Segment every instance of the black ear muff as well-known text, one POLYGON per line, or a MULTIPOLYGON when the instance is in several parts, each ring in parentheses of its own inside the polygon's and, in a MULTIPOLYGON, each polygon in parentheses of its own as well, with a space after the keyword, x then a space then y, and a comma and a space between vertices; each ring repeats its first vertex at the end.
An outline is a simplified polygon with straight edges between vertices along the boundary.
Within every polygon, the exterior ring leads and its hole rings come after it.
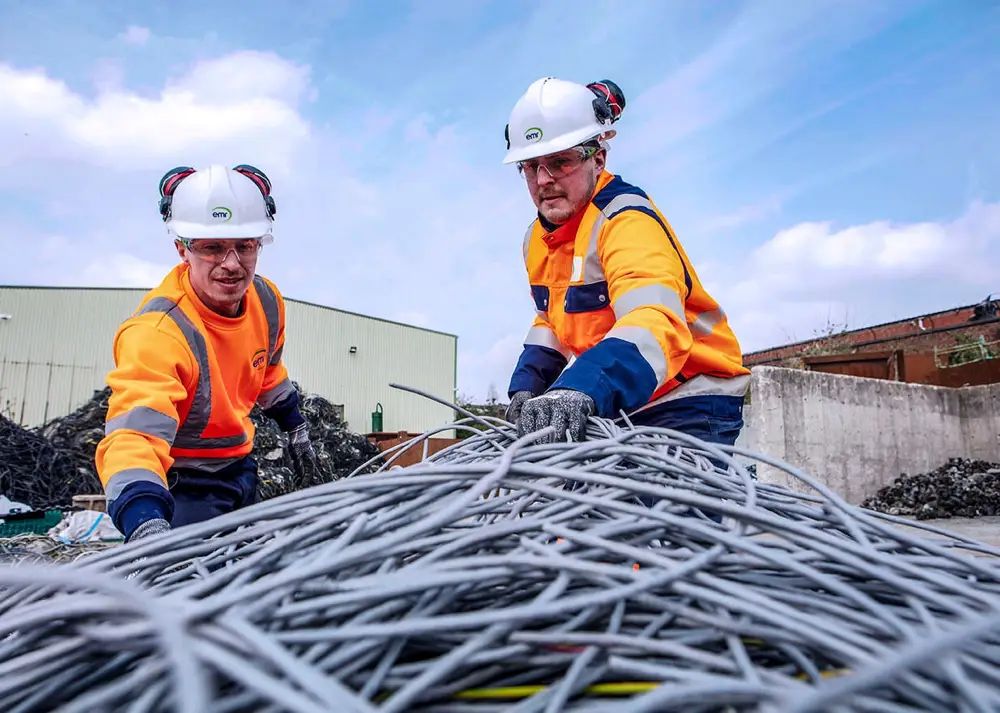
POLYGON ((506 147, 509 151, 511 144, 510 145, 509 131, 509 124, 508 124, 506 125, 505 126, 505 135, 506 147))
POLYGON ((605 79, 587 85, 595 95, 594 106, 595 115, 601 123, 614 123, 619 119, 626 104, 624 94, 618 85, 610 80, 605 79))
POLYGON ((234 170, 252 180, 257 186, 261 192, 264 198, 266 210, 269 217, 273 218, 276 213, 276 205, 271 193, 271 182, 264 172, 252 165, 242 164, 234 167, 234 170))
POLYGON ((164 222, 168 220, 170 216, 172 199, 175 189, 183 179, 195 172, 195 168, 183 166, 176 167, 164 174, 159 183, 159 211, 164 222))

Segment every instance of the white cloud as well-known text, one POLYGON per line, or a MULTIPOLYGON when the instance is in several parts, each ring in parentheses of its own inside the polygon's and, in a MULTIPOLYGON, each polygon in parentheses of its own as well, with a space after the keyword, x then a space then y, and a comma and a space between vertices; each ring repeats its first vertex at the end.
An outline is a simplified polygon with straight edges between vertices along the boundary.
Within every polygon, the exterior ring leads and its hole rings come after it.
POLYGON ((172 161, 188 163, 201 156, 234 156, 250 148, 255 160, 288 170, 288 156, 309 138, 309 126, 298 112, 298 104, 307 98, 309 70, 267 52, 245 51, 196 64, 183 75, 170 79, 158 96, 150 97, 120 88, 120 71, 106 64, 97 72, 98 95, 92 100, 72 91, 64 82, 50 77, 41 68, 19 68, 0 63, 0 96, 5 96, 6 108, 0 119, 0 151, 0 165, 33 155, 75 159, 124 171, 172 161))
MULTIPOLYGON (((563 10, 544 3, 522 26, 505 29, 470 53, 430 72, 422 64, 387 93, 354 71, 358 88, 330 103, 336 109, 314 123, 305 118, 319 88, 345 85, 338 75, 356 68, 330 65, 326 84, 316 85, 311 68, 270 52, 236 52, 183 67, 158 85, 130 86, 120 64, 108 60, 91 73, 96 90, 88 95, 41 68, 0 64, 0 95, 7 100, 0 124, 0 200, 5 201, 0 282, 148 286, 158 283, 176 257, 156 212, 156 182, 167 168, 213 161, 254 163, 271 175, 279 208, 275 244, 264 251, 259 268, 288 296, 459 334, 459 390, 482 399, 491 383, 502 396, 534 314, 521 261, 521 236, 534 212, 523 184, 512 170, 499 164, 507 105, 530 80, 550 71, 583 80, 606 75, 594 53, 580 69, 570 48, 549 69, 539 70, 531 52, 563 10), (360 104, 369 92, 380 99, 360 104)), ((975 205, 957 221, 900 226, 885 222, 842 228, 823 221, 795 224, 745 255, 727 249, 725 264, 697 263, 699 273, 730 314, 741 341, 748 350, 810 335, 829 319, 865 322, 970 300, 999 289, 996 205, 975 205)), ((635 177, 672 216, 688 211, 696 233, 726 232, 789 210, 789 193, 733 196, 729 207, 695 183, 689 192, 717 214, 688 208, 684 184, 661 179, 668 169, 714 161, 723 148, 696 141, 698 132, 727 122, 819 57, 830 56, 866 33, 865 22, 898 12, 859 1, 860 13, 842 12, 831 37, 828 9, 843 4, 822 0, 805 8, 751 6, 700 52, 688 42, 677 52, 696 51, 673 76, 631 99, 612 157, 612 170, 630 174, 629 163, 640 165, 635 177)), ((574 15, 571 35, 584 48, 644 24, 640 19, 660 6, 608 6, 617 22, 594 24, 586 13, 574 15)), ((119 41, 150 45, 143 57, 165 39, 131 27, 119 41)), ((628 51, 607 69, 629 95, 628 51)), ((399 49, 396 35, 388 32, 374 58, 399 49)), ((689 251, 710 254, 699 239, 682 237, 689 251)), ((426 42, 428 32, 418 26, 414 35, 426 42)))
MULTIPOLYGON (((64 227, 44 230, 26 208, 22 221, 8 215, 9 234, 22 236, 10 249, 18 256, 0 267, 0 280, 55 284, 154 286, 175 259, 156 210, 156 183, 167 168, 210 160, 255 163, 272 176, 278 209, 275 244, 262 255, 259 271, 275 280, 287 296, 459 334, 462 353, 470 356, 459 376, 462 389, 480 394, 492 380, 502 393, 513 361, 490 351, 493 342, 516 330, 518 343, 533 315, 520 261, 520 240, 532 208, 521 181, 494 161, 484 168, 474 157, 479 150, 459 128, 388 105, 376 105, 358 115, 334 116, 323 126, 312 125, 298 111, 315 94, 308 70, 269 53, 239 52, 194 65, 166 81, 161 92, 143 93, 108 82, 91 100, 40 69, 0 66, 0 92, 12 97, 13 111, 0 121, 30 133, 29 141, 14 140, 0 155, 18 170, 0 173, 0 189, 39 202, 42 215, 64 227)), ((99 75, 115 77, 108 64, 99 75)))
POLYGON ((167 263, 156 263, 140 259, 128 254, 120 253, 102 257, 90 263, 82 272, 82 286, 114 286, 151 288, 161 283, 165 275, 174 266, 167 263))
POLYGON ((880 221, 837 229, 829 222, 799 224, 781 231, 745 257, 726 264, 704 264, 696 268, 708 288, 725 309, 745 351, 752 351, 798 339, 812 338, 829 323, 855 328, 976 301, 1000 289, 1000 204, 974 203, 954 221, 902 224, 880 221))
POLYGON ((149 28, 136 26, 129 26, 126 31, 119 36, 122 42, 129 45, 138 46, 143 46, 148 42, 151 36, 151 32, 149 28))
POLYGON ((502 336, 486 349, 464 350, 460 347, 458 358, 458 366, 461 377, 459 391, 465 396, 481 399, 485 398, 488 390, 494 388, 500 401, 507 401, 506 393, 510 378, 522 350, 523 340, 528 326, 521 332, 513 332, 502 336))

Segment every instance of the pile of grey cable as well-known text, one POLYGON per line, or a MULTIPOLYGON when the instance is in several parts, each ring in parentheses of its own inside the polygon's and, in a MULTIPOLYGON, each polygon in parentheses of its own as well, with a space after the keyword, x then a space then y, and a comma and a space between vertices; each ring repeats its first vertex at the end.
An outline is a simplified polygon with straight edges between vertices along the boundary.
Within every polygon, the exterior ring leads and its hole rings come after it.
POLYGON ((674 432, 592 420, 584 443, 528 444, 502 421, 417 465, 364 474, 276 498, 214 520, 63 565, 0 568, 0 703, 4 711, 295 712, 411 711, 544 713, 549 711, 828 712, 994 711, 1000 704, 1000 551, 938 531, 906 531, 889 517, 851 507, 803 474, 783 466, 817 490, 812 496, 756 482, 732 453, 674 432), (638 497, 655 499, 651 510, 638 497))

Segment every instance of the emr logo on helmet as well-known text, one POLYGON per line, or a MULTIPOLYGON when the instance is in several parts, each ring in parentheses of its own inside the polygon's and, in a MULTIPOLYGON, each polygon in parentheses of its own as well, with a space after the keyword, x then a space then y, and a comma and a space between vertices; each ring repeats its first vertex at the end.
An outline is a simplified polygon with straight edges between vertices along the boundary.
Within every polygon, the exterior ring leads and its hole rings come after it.
POLYGON ((541 129, 536 127, 533 127, 526 130, 524 136, 525 140, 529 142, 536 142, 541 140, 543 133, 541 129))
POLYGON ((222 206, 212 208, 211 218, 224 222, 230 220, 232 216, 230 209, 222 206))

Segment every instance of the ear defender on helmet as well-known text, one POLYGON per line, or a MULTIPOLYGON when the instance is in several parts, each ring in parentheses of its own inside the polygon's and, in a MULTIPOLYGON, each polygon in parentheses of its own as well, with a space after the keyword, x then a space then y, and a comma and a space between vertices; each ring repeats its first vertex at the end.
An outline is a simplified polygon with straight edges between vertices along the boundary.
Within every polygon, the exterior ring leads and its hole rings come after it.
POLYGON ((602 123, 613 123, 618 120, 626 104, 623 92, 613 81, 605 79, 586 85, 596 95, 593 104, 596 117, 602 123))
POLYGON ((508 124, 506 125, 505 126, 505 134, 506 148, 509 150, 511 146, 510 142, 509 129, 509 124, 508 124))
POLYGON ((234 167, 234 170, 252 180, 257 186, 261 192, 264 198, 267 214, 269 218, 273 218, 276 213, 276 205, 274 199, 270 194, 271 190, 271 185, 270 181, 264 172, 252 165, 242 164, 234 167))
POLYGON ((163 221, 165 222, 169 219, 173 194, 178 184, 185 178, 195 172, 195 168, 184 166, 176 167, 164 174, 159 183, 159 210, 163 221))

